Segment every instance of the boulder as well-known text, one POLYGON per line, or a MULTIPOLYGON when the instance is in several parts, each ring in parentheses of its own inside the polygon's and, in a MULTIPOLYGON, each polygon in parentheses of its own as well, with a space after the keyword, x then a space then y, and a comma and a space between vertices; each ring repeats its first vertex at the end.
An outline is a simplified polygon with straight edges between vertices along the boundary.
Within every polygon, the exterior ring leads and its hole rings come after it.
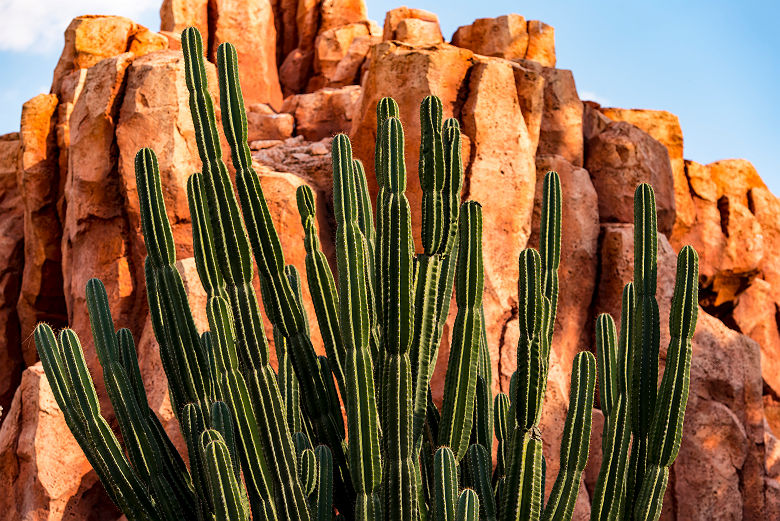
POLYGON ((292 114, 295 119, 295 134, 302 135, 307 140, 316 141, 326 137, 331 137, 337 133, 350 131, 361 94, 361 87, 356 85, 337 88, 324 88, 312 93, 296 95, 286 98, 281 112, 292 114))
POLYGON ((360 22, 367 21, 367 13, 365 4, 363 0, 322 0, 319 6, 320 16, 320 22, 319 31, 322 32, 337 27, 360 22))
POLYGON ((238 57, 238 66, 244 100, 248 103, 267 103, 276 109, 281 108, 282 96, 276 61, 276 39, 273 12, 270 0, 213 0, 213 8, 217 14, 215 23, 210 29, 214 34, 210 39, 209 59, 216 63, 217 46, 224 42, 230 42, 235 46, 238 57))
MULTIPOLYGON (((558 271, 560 288, 552 348, 556 354, 558 362, 568 372, 577 353, 588 349, 593 345, 590 333, 593 329, 590 306, 597 283, 599 225, 598 198, 587 171, 573 165, 559 156, 536 156, 536 184, 532 230, 529 246, 539 248, 539 234, 544 176, 549 171, 554 170, 560 175, 562 192, 561 241, 561 263, 558 271)), ((568 381, 564 381, 564 389, 568 394, 568 381)))
POLYGON ((310 77, 314 56, 314 48, 306 49, 296 48, 286 56, 279 69, 279 77, 283 92, 285 98, 291 95, 302 92, 306 87, 310 77))
MULTIPOLYGON (((22 338, 30 338, 37 323, 43 321, 55 327, 63 327, 66 323, 67 314, 63 292, 63 281, 61 263, 61 250, 62 228, 57 209, 57 202, 61 194, 61 187, 55 126, 56 122, 57 96, 52 94, 40 94, 25 103, 22 108, 20 140, 19 186, 24 216, 24 269, 17 309, 19 316, 22 338)), ((28 342, 22 347, 26 365, 32 365, 38 358, 33 342, 28 342)))
POLYGON ((590 173, 599 196, 600 217, 602 222, 633 223, 633 200, 636 187, 643 182, 650 183, 654 187, 658 216, 658 228, 661 233, 670 233, 673 227, 675 216, 675 203, 674 178, 666 147, 638 128, 627 122, 609 122, 605 130, 588 139, 586 143, 586 158, 585 167, 590 173))
POLYGON ((325 86, 340 86, 354 83, 357 78, 361 66, 372 42, 378 41, 379 37, 369 23, 355 23, 338 27, 321 32, 315 41, 314 70, 316 75, 309 80, 308 90, 313 91, 325 86))
POLYGON ((129 51, 134 57, 167 47, 167 39, 161 35, 157 34, 127 18, 117 16, 85 15, 74 18, 65 32, 65 45, 54 72, 52 92, 60 94, 60 84, 64 76, 71 71, 77 69, 89 68, 106 58, 113 57, 129 51))
POLYGON ((427 46, 431 46, 436 45, 444 41, 438 22, 427 21, 415 18, 408 18, 401 21, 398 25, 395 32, 395 39, 412 45, 427 46))
POLYGON ((772 297, 776 305, 780 307, 780 265, 777 261, 774 252, 780 251, 780 200, 766 188, 762 186, 753 186, 748 193, 748 207, 760 225, 764 247, 765 254, 759 264, 760 276, 769 283, 772 297))
POLYGON ((188 27, 192 26, 198 28, 205 39, 209 33, 208 30, 208 0, 163 0, 162 4, 159 11, 161 22, 161 31, 163 31, 179 34, 188 27))
POLYGON ((555 67, 556 63, 554 28, 543 22, 535 20, 530 20, 527 25, 528 41, 528 45, 525 57, 528 60, 536 61, 546 67, 555 67))
POLYGON ((18 180, 18 168, 20 152, 20 140, 18 132, 0 136, 0 406, 7 410, 20 379, 22 370, 25 365, 21 349, 22 340, 16 306, 19 295, 24 261, 24 214, 18 180))
POLYGON ((516 14, 510 14, 492 18, 482 18, 475 20, 472 24, 459 27, 453 35, 451 43, 459 47, 467 48, 478 54, 509 59, 525 59, 528 46, 527 22, 523 16, 516 14))
POLYGON ((291 114, 283 113, 276 113, 268 104, 254 104, 247 107, 248 139, 250 142, 260 140, 282 140, 291 137, 294 129, 294 118, 291 114))
POLYGON ((544 105, 541 120, 537 154, 544 155, 560 155, 575 166, 583 166, 583 107, 578 95, 572 72, 568 70, 554 69, 544 67, 541 72, 545 80, 544 91, 544 105))
MULTIPOLYGON (((401 36, 408 35, 410 29, 414 32, 414 26, 420 28, 427 27, 426 31, 429 35, 434 32, 432 28, 434 25, 437 29, 439 25, 438 15, 422 9, 409 8, 404 6, 393 9, 386 13, 383 29, 382 40, 395 40, 404 41, 401 36), (426 23, 425 25, 414 22, 410 25, 400 30, 402 34, 398 35, 399 26, 406 21, 411 19, 426 23)), ((439 29, 439 35, 441 38, 441 32, 439 29)))
MULTIPOLYGON (((316 142, 305 141, 301 135, 281 141, 269 141, 264 147, 255 147, 252 155, 255 162, 267 170, 290 173, 300 176, 316 186, 318 190, 326 192, 325 200, 330 207, 332 196, 332 166, 330 154, 332 138, 328 137, 316 142)), ((327 228, 335 228, 335 220, 329 225, 324 227, 325 233, 330 234, 327 228)), ((321 240, 324 249, 326 244, 331 243, 330 238, 326 241, 321 240)))
MULTIPOLYGON (((711 309, 718 308, 729 302, 732 307, 738 294, 745 289, 757 274, 767 251, 767 245, 764 240, 763 227, 751 210, 748 195, 750 181, 743 176, 753 177, 754 170, 746 169, 741 162, 722 161, 717 164, 703 165, 686 160, 686 172, 696 210, 695 225, 686 233, 679 236, 680 243, 693 245, 700 254, 700 271, 702 287, 702 304, 711 309), (736 168, 729 171, 730 164, 736 168)), ((773 269, 770 263, 769 272, 773 269)))
POLYGON ((614 121, 624 121, 636 126, 658 141, 667 148, 674 177, 674 185, 676 216, 673 228, 669 237, 672 244, 678 251, 686 244, 678 242, 677 238, 688 231, 694 223, 696 212, 685 172, 685 166, 683 156, 683 136, 678 117, 666 111, 637 109, 599 108, 601 112, 614 121))
POLYGON ((118 518, 120 513, 106 495, 102 485, 67 426, 63 415, 57 404, 40 362, 25 370, 10 409, 0 431, 0 484, 4 492, 0 496, 0 521, 50 521, 70 519, 80 519, 94 521, 112 521, 118 518))

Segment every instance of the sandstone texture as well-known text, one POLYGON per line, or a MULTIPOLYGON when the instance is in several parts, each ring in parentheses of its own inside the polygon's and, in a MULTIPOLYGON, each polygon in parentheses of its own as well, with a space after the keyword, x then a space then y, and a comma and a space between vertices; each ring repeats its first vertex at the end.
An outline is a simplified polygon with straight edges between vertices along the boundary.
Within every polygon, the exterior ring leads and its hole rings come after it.
MULTIPOLYGON (((421 190, 417 173, 420 142, 419 102, 429 94, 442 98, 445 118, 456 117, 462 130, 463 198, 483 203, 484 305, 495 390, 507 391, 515 366, 518 335, 517 258, 524 247, 537 247, 543 178, 550 169, 559 173, 563 190, 560 292, 546 399, 541 422, 549 484, 561 467, 558 454, 568 403, 571 363, 577 352, 594 349, 594 319, 606 311, 619 322, 621 289, 633 276, 633 196, 637 183, 652 182, 658 207, 659 245, 658 299, 661 322, 661 371, 669 342, 668 319, 675 274, 675 252, 690 243, 700 255, 700 309, 693 347, 690 392, 681 451, 672 470, 662 520, 770 520, 780 517, 780 309, 780 203, 747 160, 727 159, 705 165, 685 158, 679 118, 665 111, 608 107, 579 100, 574 72, 556 68, 554 28, 514 13, 460 26, 447 44, 435 13, 407 7, 390 10, 381 24, 368 19, 364 0, 163 0, 159 33, 120 16, 78 16, 65 30, 63 52, 54 72, 51 91, 24 104, 19 131, 0 136, 0 439, 0 521, 118 520, 119 516, 67 428, 41 368, 31 336, 37 322, 74 329, 80 337, 106 418, 114 423, 93 344, 84 296, 86 281, 97 276, 105 283, 116 327, 128 327, 135 337, 141 371, 151 406, 180 450, 184 450, 147 308, 143 268, 145 256, 133 162, 138 149, 151 146, 158 157, 166 207, 176 242, 177 263, 199 331, 206 331, 205 296, 195 267, 186 190, 188 175, 201 170, 189 108, 179 34, 192 25, 203 34, 208 79, 218 118, 220 113, 215 62, 218 44, 230 40, 237 48, 253 163, 284 249, 285 262, 298 268, 315 350, 324 351, 305 277, 303 234, 294 194, 297 188, 307 184, 315 193, 319 239, 332 268, 336 272, 330 148, 334 134, 348 133, 375 197, 376 104, 384 95, 396 98, 403 123, 409 198, 418 252, 420 248, 421 190)), ((589 460, 573 519, 587 520, 598 471, 603 415, 595 409, 589 460)), ((440 403, 454 311, 453 304, 432 381, 433 399, 440 403)))

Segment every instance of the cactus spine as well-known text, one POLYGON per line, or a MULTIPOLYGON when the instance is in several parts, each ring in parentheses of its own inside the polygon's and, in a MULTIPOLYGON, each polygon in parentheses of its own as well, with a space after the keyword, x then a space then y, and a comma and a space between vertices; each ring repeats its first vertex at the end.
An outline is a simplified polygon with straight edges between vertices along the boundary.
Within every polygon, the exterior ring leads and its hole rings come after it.
POLYGON ((415 251, 398 105, 389 97, 379 101, 374 169, 378 188, 375 220, 365 171, 344 134, 333 137, 332 152, 337 278, 319 244, 315 193, 305 185, 296 192, 306 251, 306 279, 327 356, 317 356, 311 339, 298 270, 286 262, 247 144, 247 126, 233 45, 223 43, 216 52, 222 121, 236 175, 235 191, 223 159, 212 100, 207 88, 201 36, 191 27, 182 34, 187 85, 202 171, 191 175, 187 183, 196 267, 206 294, 209 331, 198 332, 177 267, 172 229, 167 216, 156 157, 151 149, 139 150, 135 164, 146 255, 145 269, 148 303, 173 407, 186 443, 189 466, 185 464, 148 405, 130 330, 115 330, 104 286, 95 278, 87 284, 87 305, 96 349, 123 444, 103 416, 77 335, 67 328, 58 335, 41 323, 34 337, 48 378, 68 425, 112 498, 130 520, 333 520, 475 521, 570 520, 588 454, 595 383, 599 379, 601 407, 606 417, 602 465, 593 500, 592 519, 658 519, 670 468, 679 450, 690 375, 691 340, 696 323, 698 258, 689 246, 680 251, 670 324, 671 338, 661 387, 657 389, 659 318, 655 299, 656 247, 655 203, 651 187, 642 184, 636 192, 635 279, 624 291, 619 336, 612 318, 604 314, 597 320, 596 357, 586 351, 574 357, 569 406, 560 449, 561 468, 545 505, 545 461, 539 424, 547 381, 559 290, 562 191, 559 176, 550 171, 544 179, 539 251, 527 248, 519 256, 517 369, 507 394, 491 395, 493 381, 483 305, 482 206, 473 200, 461 204, 462 169, 459 123, 443 117, 444 105, 435 95, 424 99, 420 108, 421 139, 418 172, 422 194, 421 252, 415 251), (456 306, 441 412, 433 402, 430 383, 454 287, 456 306), (272 369, 260 306, 251 282, 256 263, 261 296, 279 362, 278 372, 272 369), (498 442, 495 472, 491 460, 494 437, 498 442))

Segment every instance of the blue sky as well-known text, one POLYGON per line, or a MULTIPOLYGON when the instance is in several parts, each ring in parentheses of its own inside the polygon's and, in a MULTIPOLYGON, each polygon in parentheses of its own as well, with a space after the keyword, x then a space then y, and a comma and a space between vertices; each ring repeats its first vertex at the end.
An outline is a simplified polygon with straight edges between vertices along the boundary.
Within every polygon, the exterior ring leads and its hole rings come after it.
MULTIPOLYGON (((539 19, 555 26, 558 67, 572 69, 581 97, 611 106, 668 110, 679 116, 685 138, 685 157, 704 163, 726 158, 740 157, 751 160, 775 194, 780 194, 780 155, 774 147, 780 145, 780 103, 777 98, 780 77, 780 34, 775 27, 780 16, 780 3, 767 1, 682 0, 657 0, 652 2, 545 0, 506 1, 419 0, 405 4, 437 12, 446 39, 459 27, 477 18, 517 12, 529 19, 539 19)), ((0 103, 0 133, 18 130, 20 107, 25 100, 48 89, 62 43, 62 33, 72 17, 83 13, 123 14, 153 29, 159 29, 158 10, 161 0, 71 0, 66 7, 61 0, 1 0, 0 5, 0 103)), ((386 11, 404 3, 367 0, 370 17, 382 23, 386 11)))

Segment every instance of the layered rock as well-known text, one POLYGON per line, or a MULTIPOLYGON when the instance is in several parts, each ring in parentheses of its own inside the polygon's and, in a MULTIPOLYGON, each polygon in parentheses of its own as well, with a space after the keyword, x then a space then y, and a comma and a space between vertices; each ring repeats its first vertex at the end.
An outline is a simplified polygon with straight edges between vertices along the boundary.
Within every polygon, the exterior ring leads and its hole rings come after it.
POLYGON ((20 379, 23 362, 19 321, 16 309, 16 302, 19 296, 24 259, 24 232, 22 204, 17 171, 20 153, 20 140, 18 132, 0 136, 0 406, 7 410, 20 379))
POLYGON ((310 93, 290 96, 285 101, 282 111, 294 116, 296 134, 303 136, 306 140, 317 141, 341 132, 347 132, 351 129, 361 94, 361 87, 354 85, 340 88, 326 88, 310 93))

